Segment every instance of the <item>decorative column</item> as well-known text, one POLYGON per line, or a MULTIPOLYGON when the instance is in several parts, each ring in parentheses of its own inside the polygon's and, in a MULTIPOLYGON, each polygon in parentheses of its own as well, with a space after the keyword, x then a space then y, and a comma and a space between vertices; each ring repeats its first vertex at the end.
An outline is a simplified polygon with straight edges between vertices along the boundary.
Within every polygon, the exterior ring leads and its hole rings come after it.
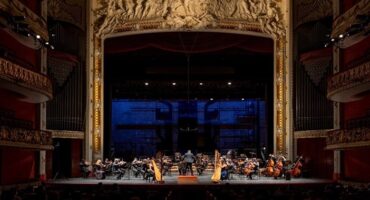
MULTIPOLYGON (((334 163, 333 178, 334 180, 338 180, 340 179, 341 171, 341 150, 334 150, 334 163)), ((341 64, 340 61, 341 55, 341 51, 339 47, 335 45, 333 45, 333 74, 340 72, 340 68, 341 64)), ((341 115, 340 110, 340 103, 338 102, 333 102, 333 129, 340 129, 340 119, 341 115)), ((340 14, 340 1, 338 0, 334 0, 333 3, 333 20, 337 18, 340 14)))
MULTIPOLYGON (((46 151, 44 150, 40 150, 39 157, 39 173, 40 181, 45 181, 47 180, 46 173, 46 151)), ((41 51, 40 55, 41 73, 47 75, 47 49, 43 46, 40 51, 41 51)), ((46 130, 46 102, 42 102, 41 104, 40 102, 40 130, 46 130)), ((41 5, 41 18, 43 18, 46 22, 47 20, 47 0, 42 0, 41 5)))

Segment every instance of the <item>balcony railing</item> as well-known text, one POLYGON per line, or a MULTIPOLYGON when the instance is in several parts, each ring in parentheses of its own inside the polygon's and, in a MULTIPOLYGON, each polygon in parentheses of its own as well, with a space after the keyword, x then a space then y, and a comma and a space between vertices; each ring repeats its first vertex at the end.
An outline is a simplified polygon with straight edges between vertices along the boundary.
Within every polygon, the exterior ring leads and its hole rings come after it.
POLYGON ((370 146, 370 128, 364 127, 363 128, 359 128, 346 130, 346 129, 337 130, 329 131, 327 134, 327 149, 339 149, 350 148, 359 147, 370 146))
POLYGON ((53 149, 52 140, 52 136, 51 132, 47 131, 37 130, 33 130, 18 128, 14 128, 6 126, 0 126, 0 146, 8 146, 25 148, 29 148, 42 149, 49 150, 53 149))
POLYGON ((360 99, 359 98, 359 94, 369 91, 370 87, 370 60, 364 63, 352 68, 342 72, 337 73, 328 79, 327 97, 331 100, 339 102, 348 102, 360 99))
POLYGON ((46 101, 52 99, 52 83, 48 77, 44 75, 22 67, 21 66, 3 58, 0 58, 0 85, 5 88, 22 94, 26 97, 25 101, 34 103, 38 103, 46 101))

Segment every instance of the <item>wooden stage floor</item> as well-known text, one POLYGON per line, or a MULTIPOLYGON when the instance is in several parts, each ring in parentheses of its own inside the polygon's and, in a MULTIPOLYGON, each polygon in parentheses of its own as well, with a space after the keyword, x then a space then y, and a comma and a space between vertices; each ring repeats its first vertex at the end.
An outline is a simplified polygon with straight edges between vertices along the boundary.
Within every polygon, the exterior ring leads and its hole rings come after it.
POLYGON ((204 174, 206 175, 196 176, 197 181, 193 181, 189 182, 179 180, 178 175, 164 176, 163 179, 164 183, 149 182, 145 180, 141 177, 135 177, 127 175, 120 180, 116 180, 114 176, 109 176, 105 179, 99 180, 93 177, 85 178, 77 178, 57 179, 49 181, 48 184, 55 185, 96 185, 101 182, 104 185, 119 185, 136 186, 140 185, 144 186, 155 185, 240 185, 295 185, 318 184, 326 184, 333 183, 333 181, 327 179, 305 178, 291 178, 291 180, 287 180, 283 178, 274 179, 273 177, 258 176, 254 176, 252 180, 249 179, 244 176, 238 175, 233 174, 229 180, 225 180, 215 184, 211 182, 211 174, 204 174))

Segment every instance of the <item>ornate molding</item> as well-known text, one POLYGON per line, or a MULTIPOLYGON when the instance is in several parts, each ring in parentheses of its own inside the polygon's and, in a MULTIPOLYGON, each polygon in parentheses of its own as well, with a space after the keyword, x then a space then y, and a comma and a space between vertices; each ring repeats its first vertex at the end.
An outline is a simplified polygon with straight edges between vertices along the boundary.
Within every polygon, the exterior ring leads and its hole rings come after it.
POLYGON ((332 130, 326 129, 324 130, 316 130, 300 131, 295 131, 294 134, 294 139, 298 139, 313 138, 326 138, 327 136, 327 132, 332 130))
POLYGON ((342 34, 346 33, 349 28, 358 21, 357 16, 360 15, 364 15, 369 16, 370 14, 370 4, 368 0, 362 0, 354 6, 343 14, 334 20, 332 28, 333 30, 331 36, 333 38, 338 38, 340 34, 342 34))
POLYGON ((339 102, 346 102, 353 101, 359 99, 356 95, 360 94, 366 91, 369 91, 370 85, 370 61, 361 64, 357 66, 341 72, 334 74, 330 79, 329 77, 328 82, 327 97, 332 100, 339 102))
POLYGON ((327 149, 338 149, 349 148, 370 146, 370 128, 358 128, 354 129, 346 130, 345 129, 329 131, 327 134, 327 149))
POLYGON ((60 130, 47 130, 50 131, 52 134, 52 138, 61 138, 78 139, 84 139, 85 135, 84 136, 84 132, 80 131, 76 131, 60 130))
POLYGON ((53 149, 51 133, 47 131, 37 130, 32 130, 17 128, 12 128, 4 126, 0 126, 0 146, 11 146, 13 147, 32 148, 49 150, 53 149))
POLYGON ((29 70, 3 58, 0 58, 0 81, 4 81, 7 83, 3 83, 3 87, 11 90, 15 90, 25 95, 28 101, 35 102, 39 102, 38 103, 46 101, 52 98, 52 84, 49 78, 42 74, 29 70), (27 93, 27 90, 24 94, 21 90, 17 90, 20 88, 25 88, 28 90, 36 92, 38 97, 33 97, 34 94, 27 93))
POLYGON ((283 15, 280 9, 280 2, 276 0, 262 0, 258 1, 236 0, 200 0, 196 1, 186 0, 156 0, 152 1, 140 0, 110 0, 108 1, 100 1, 100 7, 95 10, 96 19, 94 27, 96 33, 98 37, 117 32, 128 27, 135 29, 142 29, 142 26, 147 26, 155 28, 178 30, 189 29, 195 30, 200 29, 218 28, 217 25, 226 22, 234 22, 240 30, 243 26, 252 29, 258 28, 264 33, 271 35, 275 38, 284 37, 286 33, 283 21, 283 15))
POLYGON ((41 37, 47 41, 49 39, 47 25, 46 20, 36 14, 22 3, 18 0, 2 0, 4 1, 0 1, 0 10, 3 10, 10 13, 14 16, 25 16, 25 21, 35 33, 40 35, 41 37))
POLYGON ((92 160, 97 159, 102 157, 103 133, 103 82, 102 78, 103 70, 103 43, 105 38, 121 36, 125 34, 138 34, 148 32, 175 31, 226 31, 242 34, 255 34, 262 36, 270 37, 275 40, 274 71, 275 75, 274 80, 274 124, 275 128, 274 133, 274 139, 275 145, 274 153, 287 155, 288 151, 287 145, 289 145, 287 138, 292 137, 287 132, 287 110, 289 95, 286 94, 289 80, 287 63, 288 56, 286 52, 288 43, 286 32, 287 25, 285 19, 287 14, 280 9, 288 4, 287 2, 278 0, 261 0, 257 1, 243 0, 201 0, 197 1, 185 0, 111 0, 107 1, 101 0, 95 0, 99 2, 100 7, 94 10, 93 23, 90 28, 94 29, 95 34, 90 37, 90 47, 92 51, 90 55, 91 68, 89 70, 92 74, 90 85, 91 89, 89 93, 89 98, 92 104, 92 108, 89 112, 90 119, 89 132, 91 139, 88 143, 88 148, 92 148, 92 160))

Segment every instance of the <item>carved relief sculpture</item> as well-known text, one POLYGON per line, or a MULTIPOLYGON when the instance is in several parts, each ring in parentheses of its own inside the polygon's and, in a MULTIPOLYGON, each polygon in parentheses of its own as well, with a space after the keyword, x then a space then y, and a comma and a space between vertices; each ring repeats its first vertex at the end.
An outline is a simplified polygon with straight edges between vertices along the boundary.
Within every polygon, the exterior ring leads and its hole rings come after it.
POLYGON ((199 0, 195 1, 189 0, 155 0, 151 1, 147 0, 111 0, 107 1, 100 1, 100 7, 94 11, 97 18, 95 22, 95 31, 98 36, 106 35, 113 32, 119 26, 121 26, 129 21, 148 20, 160 21, 162 28, 187 29, 185 28, 202 29, 212 26, 217 22, 224 20, 237 20, 244 23, 259 22, 262 31, 272 35, 276 38, 285 36, 285 30, 280 9, 276 0, 199 0))

